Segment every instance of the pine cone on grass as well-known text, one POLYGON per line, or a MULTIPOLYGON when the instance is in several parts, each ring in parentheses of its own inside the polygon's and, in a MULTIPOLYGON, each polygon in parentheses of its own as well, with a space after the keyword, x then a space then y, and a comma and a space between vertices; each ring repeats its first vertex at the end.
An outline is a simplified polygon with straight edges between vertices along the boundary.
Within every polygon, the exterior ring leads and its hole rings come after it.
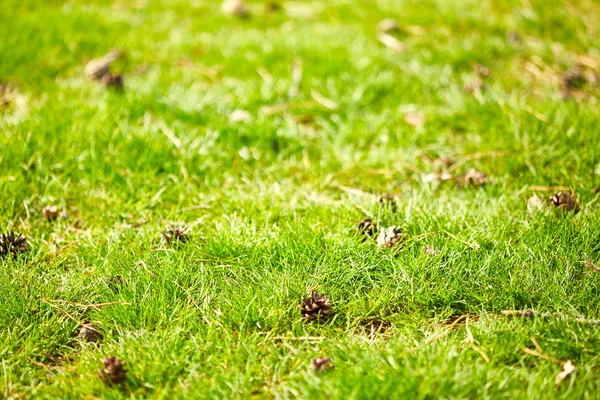
POLYGON ((95 80, 101 80, 106 75, 110 73, 110 65, 115 61, 122 56, 121 52, 117 50, 112 50, 104 56, 100 58, 94 59, 88 62, 85 67, 85 73, 88 79, 95 80))
POLYGON ((163 236, 167 243, 169 244, 186 243, 189 239, 188 228, 181 225, 171 225, 163 232, 163 236))
POLYGON ((397 206, 394 195, 388 194, 381 197, 380 197, 378 201, 382 208, 387 209, 389 208, 391 212, 396 212, 397 210, 397 206))
POLYGON ((42 214, 44 218, 48 221, 53 221, 57 219, 60 213, 60 211, 57 206, 53 205, 48 205, 50 206, 45 206, 42 210, 42 214))
POLYGON ((82 342, 95 343, 103 339, 103 334, 93 325, 89 323, 84 323, 81 327, 78 335, 78 339, 82 342))
POLYGON ((303 303, 301 307, 301 313, 304 318, 309 322, 314 321, 322 322, 329 318, 331 312, 331 308, 330 301, 324 296, 319 296, 316 291, 312 291, 310 297, 304 299, 303 303))
POLYGON ((17 235, 15 232, 9 232, 4 234, 0 234, 0 256, 9 256, 16 257, 20 253, 25 253, 28 251, 27 246, 27 239, 20 234, 17 235))
POLYGON ((564 211, 572 211, 576 213, 580 211, 580 207, 574 194, 570 192, 562 192, 558 191, 552 196, 550 200, 555 207, 564 211))
POLYGON ((370 218, 366 218, 359 222, 358 226, 357 224, 357 229, 360 235, 364 236, 362 241, 364 241, 371 237, 375 236, 377 234, 378 228, 377 224, 372 220, 370 218))
POLYGON ((103 86, 107 88, 111 88, 117 90, 123 90, 124 88, 124 79, 122 75, 107 73, 102 77, 101 81, 103 86))
POLYGON ((127 372, 125 368, 125 363, 121 360, 114 356, 110 356, 103 360, 103 367, 100 368, 98 376, 101 381, 110 386, 110 385, 119 384, 125 381, 127 372))
POLYGON ((324 372, 335 367, 329 357, 318 357, 311 361, 311 367, 314 371, 319 372, 324 372))
POLYGON ((474 169, 470 169, 469 171, 462 176, 462 180, 465 185, 470 185, 478 187, 481 187, 485 185, 487 181, 487 177, 485 173, 478 171, 474 169))
POLYGON ((399 244, 404 236, 402 233, 400 228, 396 226, 390 226, 380 232, 377 241, 378 246, 382 248, 392 248, 399 244))

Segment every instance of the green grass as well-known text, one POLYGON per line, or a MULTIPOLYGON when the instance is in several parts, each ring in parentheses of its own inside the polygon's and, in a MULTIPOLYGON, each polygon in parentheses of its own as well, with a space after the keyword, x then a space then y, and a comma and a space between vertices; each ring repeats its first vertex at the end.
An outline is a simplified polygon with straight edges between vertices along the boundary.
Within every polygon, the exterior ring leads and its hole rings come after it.
POLYGON ((30 240, 29 254, 0 259, 0 398, 8 398, 406 398, 599 398, 600 329, 575 319, 600 319, 600 276, 585 264, 585 254, 600 264, 600 203, 594 189, 600 186, 600 87, 590 83, 569 99, 561 96, 561 75, 583 60, 590 72, 600 73, 600 5, 594 0, 284 1, 282 13, 268 14, 262 1, 252 1, 249 21, 223 15, 219 1, 118 0, 3 0, 0 10, 0 81, 18 90, 0 110, 0 230, 21 232, 30 240), (115 47, 127 54, 113 68, 125 75, 125 92, 110 91, 84 77, 84 64, 115 47), (356 235, 355 224, 369 215, 384 226, 399 225, 407 237, 397 252, 383 250, 356 235), (547 199, 557 187, 570 187, 577 193, 582 212, 527 212, 527 200, 535 193, 547 199), (488 183, 481 188, 426 181, 426 176, 443 168, 436 160, 442 156, 453 157, 455 175, 473 168, 487 173, 488 183), (314 289, 331 299, 335 317, 322 324, 305 323, 300 316, 300 302, 314 289), (113 354, 126 361, 129 371, 125 384, 108 388, 96 377, 103 358, 113 354), (397 18, 406 50, 397 54, 376 39, 377 23, 384 18, 397 18), (191 226, 190 242, 169 247, 160 236, 171 221, 191 226), (77 333, 82 322, 91 321, 106 335, 100 345, 79 343, 77 333), (475 63, 490 68, 481 92, 467 93, 463 85, 476 77, 475 63), (508 308, 558 314, 556 318, 506 318, 499 313, 508 308), (321 374, 309 370, 312 358, 329 356, 336 368, 321 374), (297 97, 290 97, 293 62, 301 63, 303 74, 297 97), (69 215, 50 223, 42 217, 42 207, 55 204, 69 215), (563 362, 571 359, 577 368, 557 389, 554 382, 563 362), (376 198, 389 192, 397 195, 398 210, 380 207, 376 198), (230 114, 239 108, 250 112, 251 121, 231 122, 230 114), (403 120, 411 112, 425 116, 424 125, 414 127, 403 120), (532 337, 555 362, 522 351, 535 348, 532 337), (333 111, 314 100, 313 91, 337 103, 333 111), (373 320, 384 320, 388 329, 375 334, 367 328, 373 320), (124 280, 119 290, 105 282, 117 274, 124 280), (440 248, 439 255, 427 256, 425 245, 440 248), (508 40, 509 32, 517 32, 521 41, 508 40))

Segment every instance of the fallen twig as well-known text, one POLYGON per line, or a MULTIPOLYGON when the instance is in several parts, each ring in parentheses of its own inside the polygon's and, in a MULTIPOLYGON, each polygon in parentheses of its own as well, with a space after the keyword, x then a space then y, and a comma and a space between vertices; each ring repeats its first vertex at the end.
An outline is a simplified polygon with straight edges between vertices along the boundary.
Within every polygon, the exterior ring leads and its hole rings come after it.
POLYGON ((155 278, 158 276, 150 270, 147 266, 143 260, 141 260, 137 262, 136 265, 139 266, 143 267, 150 275, 151 277, 155 278))
POLYGON ((528 354, 547 360, 555 363, 562 364, 562 361, 553 357, 535 350, 525 347, 524 346, 521 350, 527 354, 528 354))
POLYGON ((321 341, 326 339, 326 337, 322 336, 314 336, 296 337, 292 337, 279 336, 270 338, 268 339, 272 340, 291 341, 321 341))
POLYGON ((110 305, 129 305, 132 303, 122 302, 111 302, 91 304, 84 304, 65 300, 55 299, 45 299, 40 297, 39 299, 45 302, 56 303, 61 303, 79 307, 90 307, 97 308, 110 305))
POLYGON ((591 262, 590 258, 586 255, 584 254, 586 261, 586 265, 592 269, 595 272, 599 274, 600 274, 600 267, 599 267, 591 262))
POLYGON ((79 319, 75 318, 75 317, 65 310, 53 304, 47 300, 43 298, 38 296, 38 298, 39 300, 53 308, 54 308, 62 312, 68 317, 72 320, 75 321, 80 322, 79 319))

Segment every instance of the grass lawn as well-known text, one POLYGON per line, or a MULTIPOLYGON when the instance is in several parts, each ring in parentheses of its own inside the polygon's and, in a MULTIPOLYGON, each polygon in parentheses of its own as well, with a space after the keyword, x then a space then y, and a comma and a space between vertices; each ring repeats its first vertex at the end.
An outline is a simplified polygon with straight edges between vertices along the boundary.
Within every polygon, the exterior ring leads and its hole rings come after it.
POLYGON ((281 1, 279 10, 262 1, 248 1, 249 19, 224 12, 219 0, 3 0, 0 9, 0 232, 15 232, 27 238, 26 253, 3 237, 0 258, 0 398, 78 399, 83 398, 322 398, 345 399, 387 398, 600 399, 600 192, 600 3, 594 0, 311 0, 281 1), (120 52, 109 73, 125 78, 122 90, 85 77, 86 64, 117 48, 120 52), (105 358, 113 355, 127 364, 123 383, 105 384, 98 375, 105 358), (320 315, 300 309, 313 290, 324 297, 320 315), (186 226, 182 241, 162 237, 169 224, 186 226), (364 236, 356 226, 366 217, 383 232, 364 236), (525 316, 503 315, 505 310, 525 310, 525 316), (379 25, 384 19, 395 19, 397 27, 379 25), (322 368, 315 368, 317 357, 328 357, 322 368))

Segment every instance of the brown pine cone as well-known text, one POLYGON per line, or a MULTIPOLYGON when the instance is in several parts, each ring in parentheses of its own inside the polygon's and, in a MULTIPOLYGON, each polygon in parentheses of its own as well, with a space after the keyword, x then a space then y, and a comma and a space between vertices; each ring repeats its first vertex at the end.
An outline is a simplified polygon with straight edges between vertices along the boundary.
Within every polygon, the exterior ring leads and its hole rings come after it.
POLYGON ((334 368, 333 364, 330 358, 328 357, 319 357, 312 360, 311 365, 312 369, 316 371, 317 372, 323 372, 329 369, 330 369, 334 368))
POLYGON ((188 232, 188 228, 184 226, 180 225, 175 225, 171 224, 163 233, 163 237, 168 244, 185 243, 188 241, 189 237, 188 232))
POLYGON ((378 227, 376 223, 369 218, 366 218, 359 222, 357 226, 357 229, 360 235, 364 236, 363 241, 367 240, 368 238, 372 237, 377 233, 378 229, 378 227))
POLYGON ((331 312, 331 308, 330 301, 324 296, 319 296, 314 290, 309 297, 304 299, 303 303, 301 307, 301 313, 304 318, 309 321, 323 321, 329 318, 331 312))
POLYGON ((566 211, 572 211, 576 213, 580 211, 580 207, 574 194, 570 192, 562 192, 558 191, 550 199, 552 204, 559 209, 566 211))
POLYGON ((107 73, 102 77, 101 81, 104 87, 118 90, 122 90, 124 87, 124 80, 122 75, 115 75, 111 73, 107 73))
POLYGON ((0 234, 0 256, 9 256, 16 257, 20 253, 25 253, 28 251, 27 246, 27 239, 20 234, 17 235, 15 232, 7 232, 9 233, 0 234))
POLYGON ((114 356, 110 356, 103 360, 103 367, 99 371, 99 379, 108 385, 119 384, 125 381, 127 372, 125 368, 125 363, 121 360, 114 356))
POLYGON ((402 233, 400 228, 396 226, 391 226, 381 231, 377 239, 377 243, 379 247, 384 248, 392 248, 400 243, 401 243, 401 239, 405 236, 402 233))
POLYGON ((95 343, 103 339, 103 334, 93 325, 89 323, 84 323, 80 328, 79 332, 78 337, 81 342, 95 343))

